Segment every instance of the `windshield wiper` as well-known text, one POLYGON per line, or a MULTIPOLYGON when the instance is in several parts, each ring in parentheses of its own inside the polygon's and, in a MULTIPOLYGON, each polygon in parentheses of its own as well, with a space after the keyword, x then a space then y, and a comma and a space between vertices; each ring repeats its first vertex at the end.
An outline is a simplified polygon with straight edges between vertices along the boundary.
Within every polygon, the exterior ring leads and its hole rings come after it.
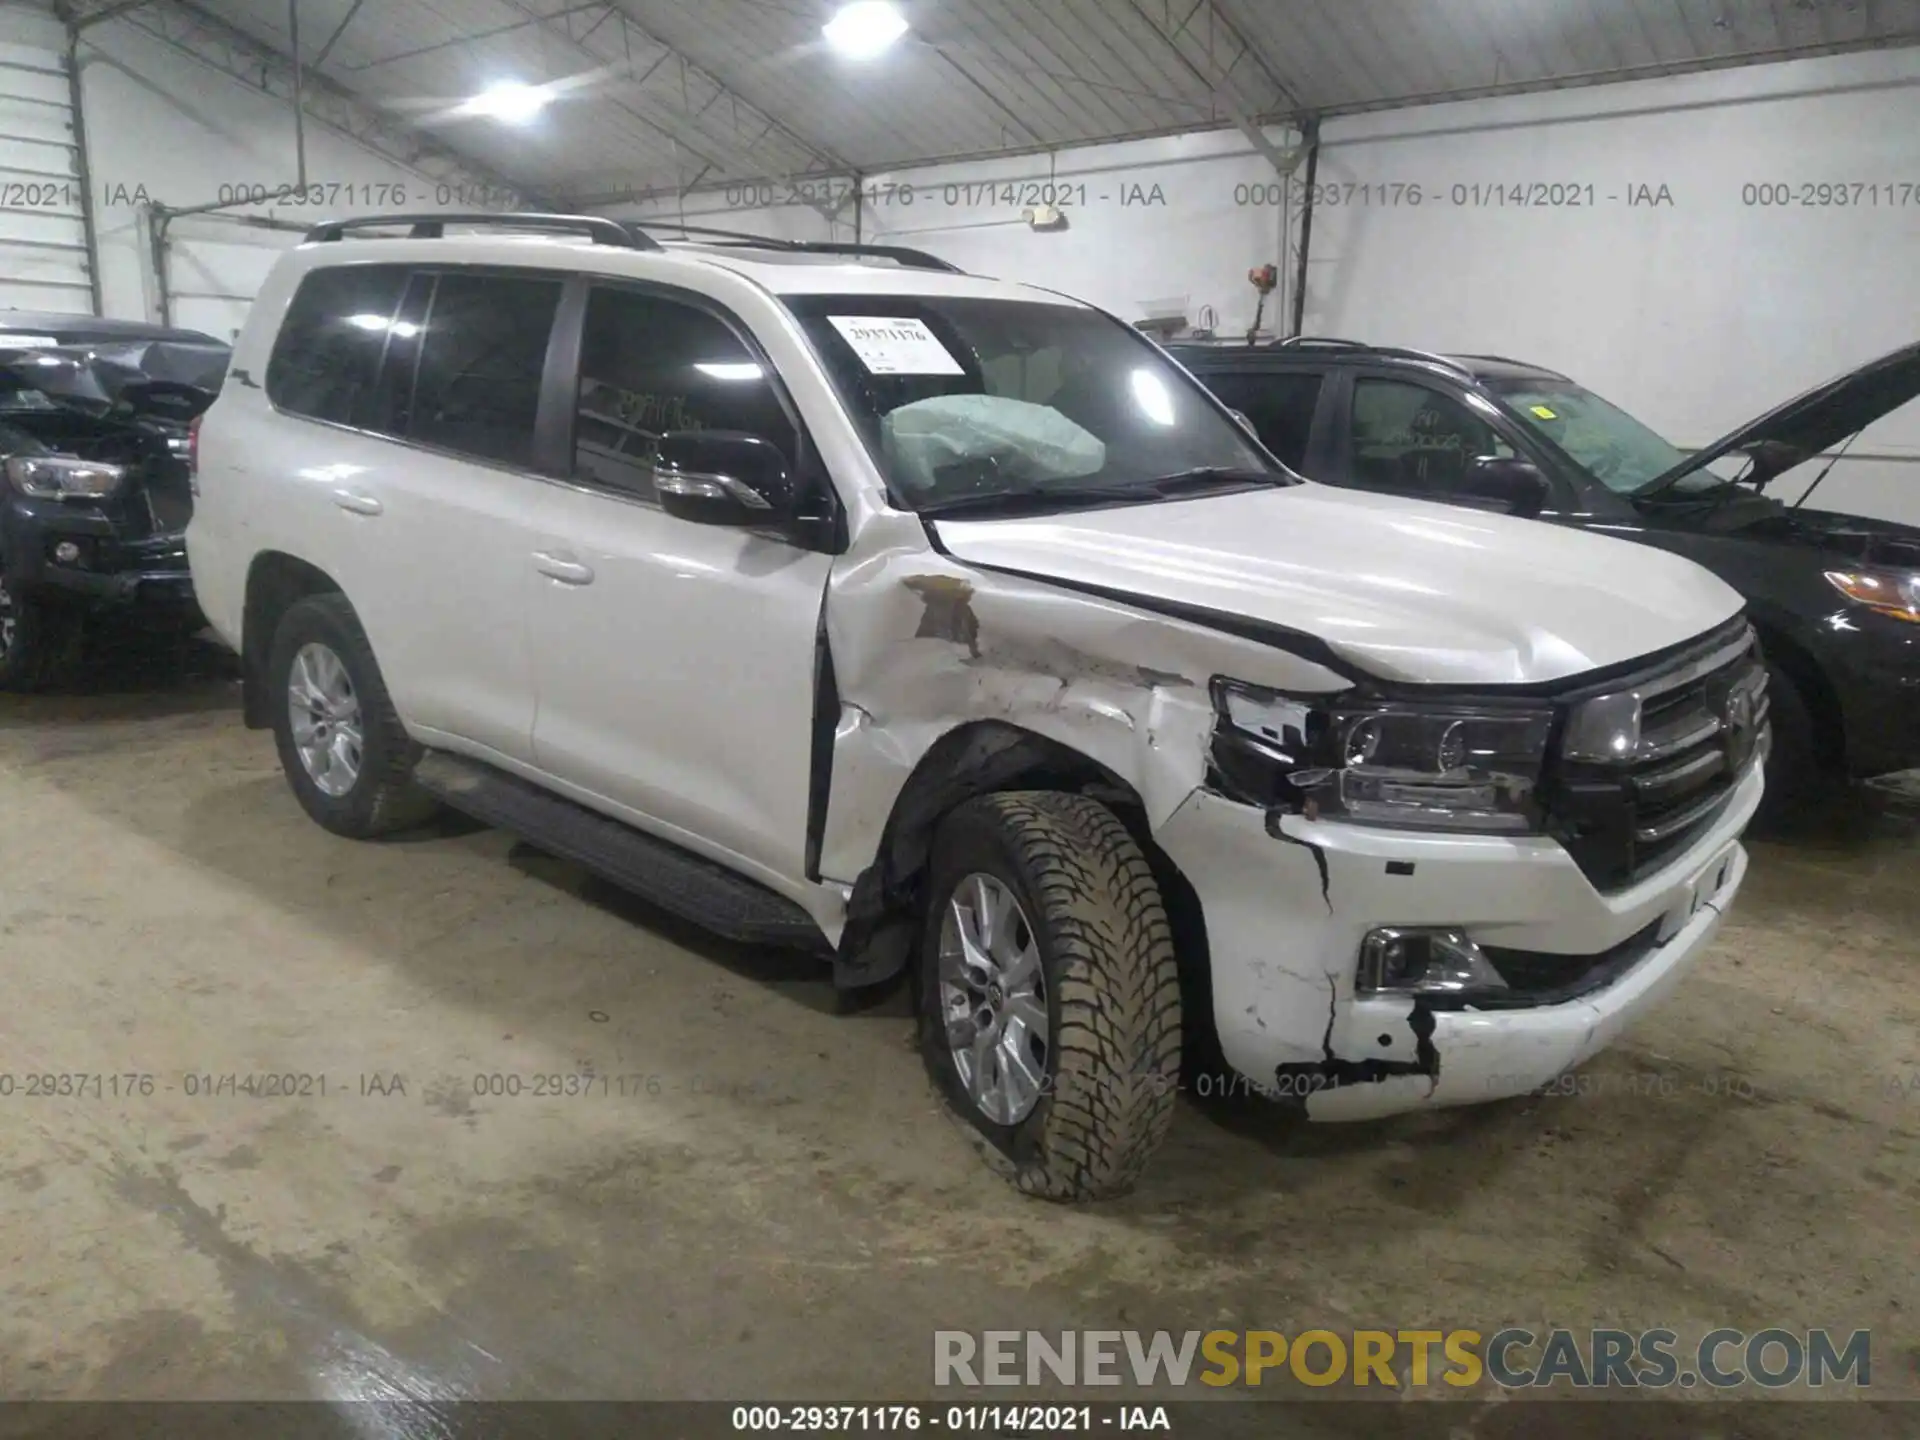
POLYGON ((1190 490, 1231 485, 1263 484, 1278 487, 1294 484, 1290 477, 1265 470, 1250 467, 1213 465, 1195 467, 1156 478, 1146 487, 1161 497, 1190 490))
POLYGON ((1141 504, 1203 490, 1237 488, 1253 485, 1286 486, 1295 482, 1280 474, 1250 467, 1200 466, 1134 484, 1078 487, 1061 487, 976 493, 935 500, 918 508, 918 514, 934 517, 989 513, 999 515, 1032 514, 1111 504, 1141 504))
POLYGON ((934 500, 916 507, 921 516, 940 517, 974 514, 1014 515, 1035 514, 1114 503, 1137 503, 1161 498, 1151 486, 1134 485, 979 492, 934 500))

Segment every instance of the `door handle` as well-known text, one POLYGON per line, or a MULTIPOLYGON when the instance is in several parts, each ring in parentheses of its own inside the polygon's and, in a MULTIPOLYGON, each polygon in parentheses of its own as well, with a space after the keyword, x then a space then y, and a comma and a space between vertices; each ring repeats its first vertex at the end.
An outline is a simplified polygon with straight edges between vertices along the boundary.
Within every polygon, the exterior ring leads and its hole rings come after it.
POLYGON ((536 567, 540 573, 562 583, 577 586, 591 584, 594 578, 594 572, 589 566, 564 556, 546 552, 534 552, 536 567))
POLYGON ((369 516, 376 516, 382 513, 383 506, 377 497, 341 488, 332 492, 332 500, 339 508, 354 513, 369 516))

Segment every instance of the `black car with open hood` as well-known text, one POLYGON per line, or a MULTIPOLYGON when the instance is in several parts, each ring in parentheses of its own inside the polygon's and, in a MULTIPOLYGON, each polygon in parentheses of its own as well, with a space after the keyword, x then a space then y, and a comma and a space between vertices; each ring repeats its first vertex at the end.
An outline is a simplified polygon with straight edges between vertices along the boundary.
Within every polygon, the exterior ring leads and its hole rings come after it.
MULTIPOLYGON (((1528 515, 1658 546, 1700 562, 1743 593, 1769 662, 1775 744, 1767 782, 1775 809, 1793 807, 1843 780, 1920 767, 1920 527, 1818 508, 1822 485, 1865 430, 1920 396, 1920 342, 1897 349, 1791 400, 1708 446, 1687 452, 1563 374, 1506 357, 1443 355, 1322 338, 1304 338, 1267 345, 1183 345, 1173 351, 1291 467, 1322 482, 1528 515), (1780 497, 1789 471, 1807 476, 1791 501, 1780 497)), ((1920 457, 1888 456, 1888 468, 1920 463, 1920 457)))
POLYGON ((74 651, 88 617, 114 611, 148 628, 175 635, 200 628, 183 541, 192 503, 189 461, 192 422, 213 400, 228 362, 229 348, 208 336, 122 322, 51 316, 16 332, 15 315, 0 323, 0 689, 31 688, 50 679, 74 651))

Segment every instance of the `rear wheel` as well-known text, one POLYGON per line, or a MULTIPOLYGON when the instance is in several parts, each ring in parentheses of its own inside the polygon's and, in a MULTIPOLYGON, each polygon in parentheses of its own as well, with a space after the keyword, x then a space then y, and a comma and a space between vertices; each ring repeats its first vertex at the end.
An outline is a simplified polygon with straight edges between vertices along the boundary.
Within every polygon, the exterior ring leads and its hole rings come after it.
POLYGON ((980 796, 951 812, 936 834, 919 973, 919 1002, 923 1055, 947 1101, 1009 1160, 1019 1189, 1044 1198, 1079 1201, 1121 1194, 1131 1188, 1170 1126, 1180 1066, 1180 993, 1170 929, 1147 859, 1113 812, 1088 797, 1054 792, 1018 792, 980 796))
POLYGON ((367 838, 421 822, 437 807, 410 783, 420 748, 408 737, 392 705, 366 637, 347 599, 337 593, 304 598, 288 609, 275 633, 267 668, 275 736, 283 768, 291 788, 311 817, 330 831, 353 838, 367 838))

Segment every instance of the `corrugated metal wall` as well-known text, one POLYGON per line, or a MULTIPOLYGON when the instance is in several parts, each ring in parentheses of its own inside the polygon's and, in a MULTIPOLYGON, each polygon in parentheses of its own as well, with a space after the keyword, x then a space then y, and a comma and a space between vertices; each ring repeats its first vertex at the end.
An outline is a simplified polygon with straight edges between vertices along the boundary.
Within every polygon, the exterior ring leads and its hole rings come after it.
POLYGON ((88 271, 76 137, 64 49, 59 45, 60 27, 45 15, 22 6, 0 6, 0 308, 90 313, 93 307, 88 271))

